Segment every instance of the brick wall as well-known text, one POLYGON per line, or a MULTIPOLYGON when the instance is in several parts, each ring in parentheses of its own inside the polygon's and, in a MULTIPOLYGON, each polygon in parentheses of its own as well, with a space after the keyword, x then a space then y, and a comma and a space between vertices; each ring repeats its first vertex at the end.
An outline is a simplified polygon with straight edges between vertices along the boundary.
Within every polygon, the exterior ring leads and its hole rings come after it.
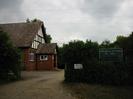
POLYGON ((57 56, 55 55, 51 55, 53 54, 48 55, 48 60, 40 60, 40 55, 38 55, 36 56, 38 57, 34 56, 35 57, 34 61, 30 61, 29 58, 30 60, 29 55, 31 53, 35 53, 36 51, 36 50, 29 48, 24 48, 22 49, 23 53, 23 57, 24 69, 28 71, 41 70, 52 70, 56 68, 57 66, 57 56))
POLYGON ((54 68, 54 62, 55 62, 53 57, 55 56, 53 55, 48 55, 48 60, 40 60, 40 55, 37 55, 37 70, 53 70, 54 68))
POLYGON ((30 48, 27 48, 23 49, 23 59, 25 67, 25 70, 29 71, 36 70, 36 60, 34 58, 34 61, 30 61, 29 58, 29 54, 31 53, 35 53, 35 50, 34 50, 30 48))

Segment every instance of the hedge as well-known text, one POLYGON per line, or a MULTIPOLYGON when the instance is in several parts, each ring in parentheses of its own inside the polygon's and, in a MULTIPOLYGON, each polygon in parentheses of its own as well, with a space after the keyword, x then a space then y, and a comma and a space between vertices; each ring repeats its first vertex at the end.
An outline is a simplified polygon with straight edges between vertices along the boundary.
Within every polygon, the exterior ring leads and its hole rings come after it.
POLYGON ((65 69, 65 81, 68 82, 83 82, 92 83, 107 84, 122 85, 129 84, 133 84, 133 77, 132 79, 133 72, 132 74, 133 67, 125 64, 126 63, 121 63, 105 62, 87 62, 89 63, 84 63, 83 65, 83 69, 75 70, 73 67, 74 64, 67 64, 67 65, 65 69))

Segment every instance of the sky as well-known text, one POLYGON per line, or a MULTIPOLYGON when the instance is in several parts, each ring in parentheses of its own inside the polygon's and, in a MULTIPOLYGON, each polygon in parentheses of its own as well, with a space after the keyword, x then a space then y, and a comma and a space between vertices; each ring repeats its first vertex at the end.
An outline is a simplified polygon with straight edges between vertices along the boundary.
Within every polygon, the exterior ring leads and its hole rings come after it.
POLYGON ((122 35, 127 36, 133 31, 133 0, 0 0, 0 23, 22 22, 26 21, 27 18, 31 19, 31 20, 35 18, 39 19, 43 21, 46 28, 47 34, 50 34, 52 37, 52 42, 56 42, 60 45, 64 43, 67 43, 72 40, 82 40, 84 41, 88 39, 89 40, 96 41, 100 43, 105 40, 109 40, 112 42, 115 40, 118 35, 122 35))

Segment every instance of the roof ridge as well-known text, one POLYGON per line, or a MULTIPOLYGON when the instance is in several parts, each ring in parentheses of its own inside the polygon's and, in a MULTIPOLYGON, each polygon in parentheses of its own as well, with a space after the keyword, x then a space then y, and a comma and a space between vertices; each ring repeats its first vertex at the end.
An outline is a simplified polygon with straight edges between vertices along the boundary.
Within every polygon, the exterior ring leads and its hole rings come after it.
POLYGON ((8 23, 3 23, 1 24, 0 22, 0 25, 6 25, 19 24, 31 24, 40 23, 44 23, 41 21, 37 21, 35 22, 20 22, 8 23))
POLYGON ((22 24, 27 22, 12 22, 14 23, 11 22, 9 23, 0 23, 0 25, 5 25, 16 24, 22 24))

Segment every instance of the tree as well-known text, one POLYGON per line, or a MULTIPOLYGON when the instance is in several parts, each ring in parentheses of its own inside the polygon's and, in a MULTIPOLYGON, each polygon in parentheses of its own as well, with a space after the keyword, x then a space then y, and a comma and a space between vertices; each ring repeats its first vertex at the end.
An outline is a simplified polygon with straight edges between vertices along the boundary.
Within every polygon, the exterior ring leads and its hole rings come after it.
POLYGON ((47 34, 46 35, 46 41, 47 43, 51 43, 52 38, 51 35, 47 34))
POLYGON ((42 21, 40 20, 36 18, 35 18, 31 20, 28 18, 27 17, 26 22, 29 23, 33 22, 42 21))
POLYGON ((115 43, 114 41, 115 46, 121 47, 122 48, 126 48, 127 46, 127 37, 121 36, 117 36, 115 43))
POLYGON ((59 56, 61 57, 59 57, 61 61, 60 63, 64 64, 71 63, 69 64, 80 63, 85 63, 89 61, 92 61, 97 60, 98 56, 98 43, 96 42, 88 41, 84 42, 79 40, 77 40, 69 42, 69 44, 64 44, 63 47, 59 48, 59 56))
POLYGON ((101 44, 100 46, 104 48, 109 48, 111 43, 110 42, 109 40, 104 40, 101 44))
POLYGON ((30 23, 30 19, 28 17, 26 20, 27 23, 30 23))
POLYGON ((131 64, 133 64, 133 31, 129 36, 125 37, 126 36, 117 36, 117 38, 115 42, 114 41, 114 45, 118 47, 123 48, 124 60, 125 58, 126 63, 131 64))
POLYGON ((129 35, 128 39, 127 43, 128 41, 128 44, 129 48, 132 49, 133 49, 133 32, 129 35))
POLYGON ((8 75, 10 72, 14 74, 12 75, 16 78, 14 79, 19 79, 20 77, 20 73, 21 65, 20 67, 21 63, 21 55, 19 50, 13 46, 10 40, 8 35, 6 35, 8 34, 0 30, 0 78, 3 78, 8 79, 8 75))

